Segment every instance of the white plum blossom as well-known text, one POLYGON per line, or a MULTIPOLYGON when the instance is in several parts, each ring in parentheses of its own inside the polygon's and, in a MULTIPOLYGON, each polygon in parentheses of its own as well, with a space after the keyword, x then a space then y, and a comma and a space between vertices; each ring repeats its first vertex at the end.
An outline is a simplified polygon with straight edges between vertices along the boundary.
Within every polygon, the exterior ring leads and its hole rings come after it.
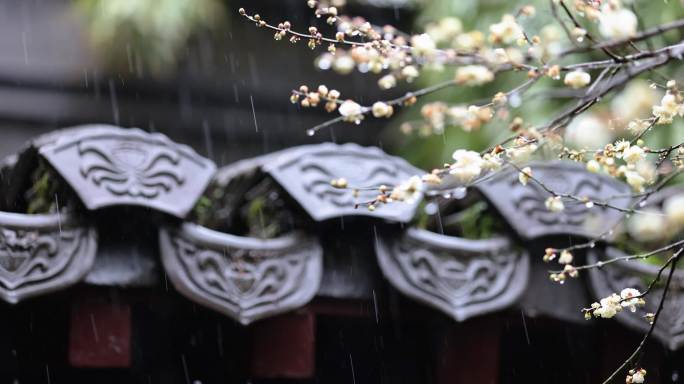
POLYGON ((362 106, 352 100, 346 100, 338 108, 340 115, 344 117, 346 121, 357 121, 363 118, 363 111, 362 106))
POLYGON ((533 143, 532 144, 524 145, 506 149, 506 155, 512 160, 518 162, 524 162, 528 160, 533 152, 537 150, 537 145, 533 143))
POLYGON ((630 370, 629 374, 626 379, 626 384, 643 384, 645 381, 646 370, 644 368, 634 371, 635 370, 630 370))
POLYGON ((447 43, 451 41, 455 37, 462 32, 463 27, 461 22, 458 18, 452 17, 444 17, 436 23, 431 23, 426 26, 426 32, 435 42, 440 43, 442 42, 447 43))
POLYGON ((591 77, 589 73, 582 71, 576 70, 578 71, 573 71, 566 74, 564 80, 564 84, 572 88, 577 89, 582 88, 588 85, 591 81, 591 77))
POLYGON ((630 217, 627 222, 627 230, 630 236, 636 240, 645 242, 659 240, 665 235, 667 229, 667 225, 661 212, 654 208, 647 208, 630 217))
POLYGON ((603 9, 599 17, 599 31, 604 38, 613 39, 625 39, 633 36, 637 33, 638 21, 636 15, 630 10, 625 8, 613 9, 608 6, 603 9))
POLYGON ((606 318, 611 318, 615 316, 615 315, 623 309, 620 303, 621 297, 614 293, 609 296, 600 300, 600 303, 593 303, 591 306, 593 313, 595 317, 606 318))
POLYGON ((384 102, 378 101, 373 104, 372 109, 372 113, 374 117, 379 118, 383 117, 390 118, 393 113, 393 107, 384 102))
POLYGON ((423 189, 423 182, 419 176, 412 176, 410 179, 402 183, 398 186, 393 189, 389 197, 390 201, 401 201, 405 202, 410 203, 414 202, 417 198, 421 196, 423 189))
POLYGON ((587 171, 594 173, 598 173, 601 169, 601 166, 598 161, 594 160, 591 160, 587 162, 586 167, 587 171))
POLYGON ((484 41, 484 34, 479 31, 471 31, 473 32, 459 34, 455 38, 453 44, 455 48, 469 51, 478 48, 482 46, 484 41))
POLYGON ((601 147, 606 143, 612 140, 612 134, 606 126, 595 114, 590 113, 586 113, 577 117, 567 128, 565 132, 565 140, 576 147, 584 149, 592 149, 601 147))
POLYGON ((494 75, 487 67, 480 65, 468 65, 460 67, 456 70, 455 80, 458 84, 462 84, 472 86, 481 85, 490 82, 494 79, 494 75))
POLYGON ((620 296, 622 300, 621 303, 622 307, 627 308, 632 312, 636 312, 636 306, 643 305, 646 303, 641 297, 641 293, 637 289, 631 288, 626 288, 621 291, 620 296))
POLYGON ((413 65, 409 65, 402 68, 401 73, 406 79, 406 81, 410 83, 411 82, 416 78, 419 76, 419 72, 417 68, 413 65))
POLYGON ((611 102, 611 110, 614 116, 624 121, 629 121, 647 116, 651 111, 652 106, 656 104, 659 96, 658 91, 650 87, 646 80, 636 79, 628 84, 622 92, 617 95, 611 102))
POLYGON ((453 157, 455 161, 451 166, 449 172, 456 177, 456 179, 463 183, 467 183, 473 180, 481 174, 484 162, 479 153, 478 152, 460 149, 453 153, 453 157))
POLYGON ((563 250, 560 254, 558 261, 561 264, 568 264, 572 263, 573 259, 573 256, 571 252, 567 250, 563 250))
POLYGON ((684 114, 684 106, 677 101, 677 97, 671 93, 666 93, 661 100, 661 105, 653 106, 652 111, 654 116, 658 117, 658 124, 664 124, 671 123, 673 119, 676 115, 683 116, 684 114))
POLYGON ((436 49, 436 44, 429 34, 422 34, 418 35, 411 36, 411 45, 414 49, 414 52, 419 56, 430 56, 434 54, 436 49))
POLYGON ((488 153, 482 156, 483 161, 482 168, 488 170, 495 170, 501 168, 503 161, 497 156, 488 153))
POLYGON ((508 14, 502 16, 501 22, 493 24, 489 27, 490 33, 490 41, 494 43, 499 43, 510 44, 515 42, 519 39, 523 37, 523 31, 520 25, 516 21, 515 16, 508 14))
POLYGON ((669 223, 678 229, 684 228, 684 194, 677 194, 666 199, 663 205, 663 210, 667 219, 668 223, 669 223))
POLYGON ((351 56, 347 55, 337 55, 332 63, 332 67, 335 72, 345 75, 351 73, 354 69, 356 65, 355 61, 351 56))
POLYGON ((625 180, 635 192, 639 192, 639 193, 644 191, 644 186, 647 182, 645 178, 636 171, 632 170, 627 170, 624 172, 625 180))
POLYGON ((545 202, 545 205, 547 209, 551 212, 557 213, 563 211, 565 207, 560 196, 552 196, 548 198, 547 198, 545 202))
POLYGON ((390 89, 396 86, 397 82, 397 81, 394 75, 390 74, 389 74, 382 77, 378 80, 378 85, 380 88, 385 90, 390 89))
POLYGON ((635 164, 643 159, 645 155, 645 151, 641 147, 637 145, 632 145, 623 151, 622 155, 622 159, 629 164, 635 164))
POLYGON ((635 164, 635 169, 638 174, 644 179, 645 184, 652 184, 656 180, 657 176, 657 171, 654 163, 650 161, 646 160, 641 160, 635 164))

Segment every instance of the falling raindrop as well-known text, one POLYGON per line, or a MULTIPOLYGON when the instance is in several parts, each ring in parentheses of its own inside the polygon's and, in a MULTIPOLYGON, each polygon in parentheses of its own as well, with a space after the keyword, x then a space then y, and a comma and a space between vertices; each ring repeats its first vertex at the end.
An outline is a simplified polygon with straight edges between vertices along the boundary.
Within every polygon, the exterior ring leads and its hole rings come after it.
POLYGON ((258 125, 255 110, 253 98, 253 97, 250 93, 250 100, 253 116, 254 123, 255 127, 255 131, 258 132, 258 125))
POLYGON ((438 209, 437 203, 431 202, 427 204, 426 205, 424 209, 424 210, 427 215, 433 215, 437 213, 438 209))
POLYGON ((508 100, 511 107, 515 108, 519 107, 522 103, 522 100, 519 94, 516 92, 509 96, 508 100))

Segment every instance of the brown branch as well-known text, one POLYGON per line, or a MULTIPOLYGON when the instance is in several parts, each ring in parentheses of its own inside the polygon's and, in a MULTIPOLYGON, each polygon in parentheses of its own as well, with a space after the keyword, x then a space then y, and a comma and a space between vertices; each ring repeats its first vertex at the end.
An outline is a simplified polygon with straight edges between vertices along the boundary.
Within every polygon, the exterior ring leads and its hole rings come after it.
MULTIPOLYGON (((609 384, 615 377, 638 357, 653 333, 658 320, 663 309, 666 296, 670 287, 671 281, 674 274, 679 256, 684 248, 681 248, 673 255, 669 273, 667 279, 658 307, 654 315, 653 322, 652 322, 648 331, 644 336, 635 350, 607 379, 603 381, 603 384, 609 384)), ((663 271, 667 266, 668 262, 659 269, 656 279, 657 281, 659 279, 663 271)))
POLYGON ((653 28, 644 31, 630 38, 606 41, 592 46, 584 47, 577 47, 568 49, 559 53, 559 57, 563 57, 575 53, 582 53, 604 48, 612 48, 621 46, 630 43, 641 41, 664 33, 671 30, 680 29, 684 29, 684 18, 670 23, 657 26, 653 28))

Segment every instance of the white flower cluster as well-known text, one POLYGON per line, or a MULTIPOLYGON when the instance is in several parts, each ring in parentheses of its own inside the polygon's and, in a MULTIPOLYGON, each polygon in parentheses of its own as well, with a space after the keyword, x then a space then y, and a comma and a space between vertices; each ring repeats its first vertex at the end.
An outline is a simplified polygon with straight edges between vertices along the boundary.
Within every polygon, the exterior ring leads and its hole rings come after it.
POLYGON ((644 368, 640 368, 638 369, 633 369, 629 371, 627 376, 626 377, 626 384, 641 384, 645 382, 645 377, 647 372, 644 368))
POLYGON ((672 122, 675 116, 684 116, 684 100, 679 93, 668 92, 663 97, 659 105, 653 106, 652 112, 654 116, 658 118, 658 124, 667 124, 672 122))
POLYGON ((570 264, 565 264, 562 272, 558 273, 551 273, 549 277, 551 280, 560 284, 564 284, 564 283, 568 276, 572 278, 576 278, 579 274, 578 270, 570 264))
MULTIPOLYGON (((494 115, 492 108, 488 107, 468 106, 461 105, 449 106, 443 102, 433 102, 423 105, 420 112, 424 121, 419 127, 418 134, 425 136, 432 134, 442 134, 447 126, 461 127, 465 132, 469 132, 477 130, 492 119, 494 115)), ((407 122, 402 128, 402 132, 407 134, 412 132, 414 128, 413 125, 407 122)))
POLYGON ((478 152, 460 149, 453 152, 453 158, 455 162, 449 166, 449 173, 455 177, 457 181, 463 184, 466 184, 474 180, 482 174, 483 172, 500 168, 502 164, 502 160, 497 156, 490 154, 486 154, 482 157, 478 152))
POLYGON ((494 80, 494 75, 487 67, 480 65, 469 65, 460 67, 456 70, 455 79, 455 83, 471 86, 475 86, 484 84, 490 82, 494 80))
POLYGON ((395 201, 401 201, 411 203, 421 196, 423 189, 423 183, 420 177, 416 176, 412 176, 410 179, 404 182, 398 186, 394 188, 390 194, 388 202, 395 201))
POLYGON ((523 37, 523 29, 516 21, 515 17, 509 14, 503 15, 499 23, 492 24, 489 28, 490 32, 489 41, 495 44, 511 44, 516 42, 523 37))
POLYGON ((641 297, 641 293, 637 290, 633 288, 625 288, 620 293, 620 295, 614 293, 609 296, 602 299, 598 302, 593 303, 590 309, 585 310, 585 318, 590 319, 592 315, 598 318, 612 318, 624 308, 628 308, 632 312, 636 312, 636 307, 645 305, 645 301, 641 297))
POLYGON ((587 163, 587 169, 592 172, 596 172, 600 171, 602 167, 609 174, 616 177, 624 177, 625 181, 630 185, 635 192, 643 192, 645 186, 653 183, 656 179, 656 170, 654 164, 646 159, 647 150, 642 147, 643 143, 640 141, 636 144, 632 144, 626 140, 620 140, 616 142, 607 144, 603 149, 602 154, 592 161, 587 163), (619 166, 615 159, 622 159, 625 163, 619 166))

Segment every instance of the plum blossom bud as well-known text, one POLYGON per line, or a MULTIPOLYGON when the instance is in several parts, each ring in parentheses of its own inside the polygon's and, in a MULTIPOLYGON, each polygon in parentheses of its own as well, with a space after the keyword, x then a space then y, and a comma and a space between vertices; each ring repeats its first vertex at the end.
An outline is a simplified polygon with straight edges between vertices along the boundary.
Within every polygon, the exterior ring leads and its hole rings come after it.
POLYGON ((396 86, 397 81, 394 75, 389 74, 384 76, 378 80, 378 84, 380 88, 385 90, 390 89, 396 86))
POLYGON ((564 80, 564 84, 572 88, 577 89, 584 87, 591 82, 591 75, 583 71, 573 71, 566 74, 564 80))
POLYGON ((565 274, 567 274, 572 278, 576 278, 578 275, 578 271, 576 268, 569 264, 566 264, 563 270, 564 275, 565 274))
POLYGON ((407 82, 411 82, 416 78, 419 76, 419 72, 417 68, 416 67, 412 65, 408 65, 402 69, 401 74, 405 77, 407 82))
POLYGON ((492 102, 495 106, 505 106, 508 100, 506 93, 502 92, 499 92, 494 95, 492 102))
POLYGON ((561 264, 568 264, 572 263, 573 259, 573 257, 572 253, 567 250, 563 250, 560 255, 558 261, 561 264))
POLYGON ((543 257, 543 260, 544 262, 548 262, 555 259, 556 257, 556 249, 552 248, 546 248, 545 253, 543 257))
POLYGON ((553 79, 554 80, 559 80, 560 78, 560 68, 558 65, 554 65, 549 68, 547 73, 549 77, 553 79))
POLYGON ((487 67, 480 65, 468 65, 466 66, 460 67, 456 70, 455 80, 458 84, 462 84, 471 86, 475 86, 484 84, 490 82, 494 79, 494 75, 487 67))
POLYGON ((336 179, 332 179, 330 184, 335 188, 343 189, 347 187, 348 185, 348 183, 346 179, 344 178, 340 178, 336 179))
POLYGON ((524 167, 518 175, 518 179, 520 183, 524 186, 526 186, 527 185, 532 174, 532 171, 530 167, 524 167))
POLYGON ((594 160, 590 160, 587 164, 586 167, 587 171, 594 173, 598 173, 600 171, 601 167, 601 166, 598 161, 594 160))
POLYGON ((340 96, 340 92, 334 89, 333 89, 328 92, 328 98, 332 99, 333 100, 337 100, 340 96))
POLYGON ((377 118, 386 117, 390 117, 393 113, 393 107, 384 102, 378 101, 373 104, 372 108, 372 112, 373 116, 377 118))

